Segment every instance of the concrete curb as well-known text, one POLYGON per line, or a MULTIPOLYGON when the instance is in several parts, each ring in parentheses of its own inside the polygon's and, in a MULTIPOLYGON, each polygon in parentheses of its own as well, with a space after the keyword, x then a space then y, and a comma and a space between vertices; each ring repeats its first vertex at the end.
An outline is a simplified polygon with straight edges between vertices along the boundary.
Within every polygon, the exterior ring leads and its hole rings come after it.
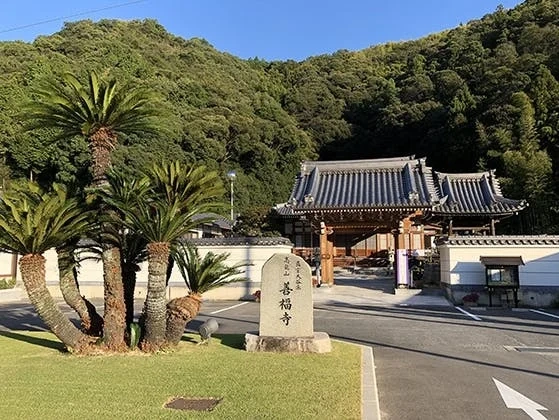
POLYGON ((379 400, 373 351, 372 347, 362 345, 343 340, 331 339, 335 341, 356 346, 361 348, 361 420, 381 420, 379 400))
POLYGON ((379 420, 381 419, 375 368, 373 351, 372 347, 362 346, 362 378, 361 382, 362 390, 362 404, 361 411, 363 420, 379 420))

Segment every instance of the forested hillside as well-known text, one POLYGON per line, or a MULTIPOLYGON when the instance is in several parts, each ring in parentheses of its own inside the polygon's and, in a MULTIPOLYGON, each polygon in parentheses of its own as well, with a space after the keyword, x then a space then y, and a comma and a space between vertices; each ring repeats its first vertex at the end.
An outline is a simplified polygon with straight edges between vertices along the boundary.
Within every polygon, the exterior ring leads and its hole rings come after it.
POLYGON ((57 34, 38 38, 32 43, 0 42, 0 152, 3 157, 0 174, 5 179, 32 176, 44 183, 54 180, 84 185, 87 180, 87 146, 82 139, 70 139, 62 145, 48 142, 56 133, 41 131, 26 133, 22 128, 21 105, 33 98, 33 92, 43 81, 69 71, 83 77, 88 70, 149 86, 159 92, 168 112, 168 129, 163 135, 129 138, 114 151, 116 163, 136 172, 153 161, 171 157, 193 162, 202 161, 224 174, 231 169, 237 170, 236 200, 245 216, 262 214, 274 204, 287 199, 300 160, 370 158, 407 155, 427 156, 429 165, 440 171, 461 172, 496 169, 508 197, 526 198, 531 202, 522 224, 524 232, 558 232, 556 195, 559 191, 559 0, 529 0, 512 10, 503 9, 455 29, 414 41, 376 46, 358 52, 342 51, 301 61, 267 62, 260 60, 244 60, 219 52, 202 39, 185 40, 168 33, 156 21, 82 21, 68 24, 57 34))

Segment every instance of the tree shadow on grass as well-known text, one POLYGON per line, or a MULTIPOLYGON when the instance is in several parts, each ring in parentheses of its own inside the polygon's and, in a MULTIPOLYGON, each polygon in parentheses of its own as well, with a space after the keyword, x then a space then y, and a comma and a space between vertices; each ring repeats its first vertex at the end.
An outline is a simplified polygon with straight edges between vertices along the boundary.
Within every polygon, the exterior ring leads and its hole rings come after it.
POLYGON ((184 334, 181 338, 181 342, 186 342, 192 344, 197 344, 200 342, 198 341, 192 337, 185 335, 184 334))
POLYGON ((30 344, 36 345, 60 351, 61 353, 65 353, 66 349, 63 343, 54 340, 50 340, 45 338, 36 337, 11 331, 0 331, 0 336, 2 336, 20 341, 26 342, 30 344))
POLYGON ((245 340, 244 335, 240 334, 214 334, 213 337, 221 340, 222 345, 236 349, 243 350, 245 349, 245 340))
MULTIPOLYGON (((236 349, 244 350, 245 347, 244 342, 244 336, 240 334, 213 334, 212 338, 218 339, 222 345, 236 349)), ((180 341, 195 344, 204 344, 211 345, 211 342, 205 343, 192 337, 187 335, 183 335, 180 341)))

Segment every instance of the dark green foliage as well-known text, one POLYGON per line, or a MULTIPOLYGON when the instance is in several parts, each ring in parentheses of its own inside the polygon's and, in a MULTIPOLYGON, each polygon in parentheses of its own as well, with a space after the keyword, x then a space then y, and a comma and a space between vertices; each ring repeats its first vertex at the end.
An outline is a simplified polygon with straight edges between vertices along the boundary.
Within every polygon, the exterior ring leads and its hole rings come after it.
POLYGON ((247 279, 243 277, 236 277, 244 272, 241 268, 249 265, 242 262, 229 266, 225 263, 230 254, 225 253, 221 254, 215 254, 209 251, 202 259, 196 247, 187 243, 182 243, 174 249, 173 258, 177 267, 187 286, 189 293, 202 295, 203 293, 230 283, 243 281, 247 279))
POLYGON ((130 341, 129 346, 132 350, 133 349, 137 348, 141 335, 141 326, 137 323, 131 323, 130 326, 130 341))
POLYGON ((92 214, 75 198, 69 196, 66 187, 54 183, 50 191, 43 191, 36 182, 26 181, 21 183, 14 183, 4 192, 0 201, 0 249, 4 252, 23 254, 41 254, 52 248, 58 247, 91 229, 92 214))
POLYGON ((16 283, 16 279, 14 278, 0 278, 0 290, 10 289, 14 288, 16 283))
POLYGON ((154 242, 173 242, 205 219, 192 220, 195 215, 212 212, 225 206, 219 199, 224 195, 223 183, 217 174, 203 166, 191 166, 181 165, 179 161, 172 161, 167 163, 153 164, 142 177, 130 178, 115 168, 107 174, 108 184, 95 191, 109 211, 107 222, 114 227, 107 230, 111 237, 107 238, 117 246, 124 248, 126 261, 134 264, 141 261, 139 253, 142 249, 142 238, 145 243, 154 242), (123 236, 122 231, 129 232, 123 236))
MULTIPOLYGON (((531 207, 546 214, 540 228, 551 233, 558 230, 559 222, 551 211, 559 185, 559 0, 528 0, 514 9, 498 8, 494 13, 460 27, 411 42, 386 44, 355 52, 345 50, 300 61, 268 62, 260 60, 243 60, 217 51, 202 39, 186 40, 173 36, 153 20, 124 22, 108 20, 68 23, 59 34, 38 38, 32 45, 19 42, 0 42, 0 175, 4 178, 31 175, 41 183, 86 181, 87 146, 69 138, 65 144, 48 142, 58 133, 43 130, 24 134, 17 116, 20 107, 44 81, 71 71, 82 80, 89 71, 154 90, 165 100, 167 134, 141 133, 121 138, 113 156, 115 165, 128 174, 142 174, 153 161, 178 160, 184 163, 201 163, 218 172, 224 181, 227 170, 236 169, 235 206, 241 215, 246 214, 244 230, 260 233, 269 229, 259 210, 286 200, 301 160, 371 158, 412 154, 428 157, 428 164, 443 172, 470 172, 495 168, 498 176, 505 178, 505 195, 530 199, 531 207), (248 219, 256 226, 246 226, 248 219)), ((523 220, 524 232, 531 222, 523 220)))

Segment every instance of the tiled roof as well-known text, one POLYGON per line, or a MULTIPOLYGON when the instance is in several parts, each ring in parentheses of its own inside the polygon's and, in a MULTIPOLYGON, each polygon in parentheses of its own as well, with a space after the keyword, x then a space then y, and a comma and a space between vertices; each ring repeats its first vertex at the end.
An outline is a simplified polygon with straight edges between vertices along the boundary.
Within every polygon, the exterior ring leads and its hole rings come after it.
POLYGON ((187 241, 197 246, 223 246, 246 245, 259 246, 282 245, 287 245, 294 246, 288 238, 278 237, 222 237, 220 238, 204 238, 188 239, 187 241))
POLYGON ((203 224, 215 225, 216 226, 223 230, 231 230, 231 222, 223 216, 213 213, 200 213, 192 216, 192 219, 194 222, 202 220, 204 221, 203 224))
POLYGON ((501 192, 500 185, 493 171, 488 172, 459 174, 451 174, 434 172, 434 177, 439 196, 442 198, 439 206, 434 207, 433 214, 464 215, 475 215, 486 214, 501 215, 514 213, 526 207, 527 203, 523 200, 514 200, 503 197, 501 192))
POLYGON ((287 203, 295 212, 302 211, 319 211, 323 209, 333 210, 338 209, 368 209, 411 208, 416 209, 431 208, 435 192, 430 169, 426 167, 423 159, 415 159, 411 157, 385 159, 345 161, 326 161, 320 162, 306 161, 301 164, 301 171, 297 177, 291 196, 287 203))
POLYGON ((521 236, 456 236, 443 238, 439 240, 439 244, 458 245, 485 246, 494 245, 503 246, 508 245, 512 246, 525 245, 550 245, 559 246, 559 236, 536 235, 525 235, 521 236))
POLYGON ((343 161, 306 161, 302 163, 300 172, 295 181, 292 192, 287 202, 276 206, 276 210, 282 217, 292 217, 298 214, 313 212, 330 211, 413 209, 422 210, 438 215, 500 215, 511 214, 527 207, 526 202, 508 199, 502 196, 499 184, 493 172, 487 172, 472 174, 449 174, 436 172, 425 164, 425 158, 418 159, 409 156, 396 158, 343 161))

